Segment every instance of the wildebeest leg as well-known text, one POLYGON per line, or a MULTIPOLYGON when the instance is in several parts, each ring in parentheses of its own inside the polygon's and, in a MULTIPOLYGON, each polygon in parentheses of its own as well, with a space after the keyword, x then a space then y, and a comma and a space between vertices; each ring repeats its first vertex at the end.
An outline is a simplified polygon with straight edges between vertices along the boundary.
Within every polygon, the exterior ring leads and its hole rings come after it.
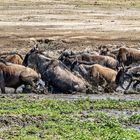
POLYGON ((114 92, 114 90, 111 83, 106 83, 108 82, 104 79, 105 80, 105 84, 103 86, 105 94, 106 93, 114 92))
POLYGON ((54 89, 50 82, 49 82, 45 80, 44 79, 45 83, 45 87, 47 88, 48 92, 51 92, 52 93, 54 89))
POLYGON ((117 85, 115 83, 111 82, 112 83, 107 83, 106 88, 105 86, 105 91, 109 92, 113 92, 116 91, 117 85))
POLYGON ((5 87, 3 85, 1 88, 0 86, 1 90, 1 93, 7 93, 5 91, 5 87))
POLYGON ((98 80, 99 84, 100 85, 104 88, 108 85, 108 84, 104 77, 99 75, 98 78, 99 82, 98 80))
POLYGON ((140 81, 136 81, 136 83, 134 83, 133 88, 136 89, 136 87, 140 82, 140 81))
POLYGON ((31 88, 30 85, 26 84, 25 83, 25 88, 24 86, 22 91, 23 93, 27 93, 31 92, 31 88))
POLYGON ((20 77, 24 84, 26 85, 30 85, 34 87, 35 87, 34 78, 29 76, 26 77, 21 75, 20 77))
POLYGON ((54 89, 52 85, 49 84, 48 87, 48 92, 49 92, 53 93, 54 89))
POLYGON ((100 85, 100 82, 101 78, 98 72, 93 74, 94 84, 96 86, 100 85))
POLYGON ((1 92, 4 93, 5 93, 5 86, 3 74, 3 71, 0 71, 0 84, 1 92))
POLYGON ((1 92, 3 93, 7 93, 5 91, 5 87, 1 87, 1 92))
POLYGON ((120 64, 123 69, 124 71, 125 69, 124 63, 122 63, 120 64))
POLYGON ((16 91, 16 87, 14 90, 15 95, 17 92, 16 91))
POLYGON ((102 77, 103 83, 103 87, 109 86, 108 85, 108 84, 106 80, 102 77))
POLYGON ((30 85, 31 87, 31 91, 35 91, 35 87, 34 78, 29 76, 25 77, 23 74, 23 76, 21 75, 20 77, 22 81, 25 85, 25 86, 30 85))
POLYGON ((128 90, 133 81, 132 78, 125 90, 128 90))

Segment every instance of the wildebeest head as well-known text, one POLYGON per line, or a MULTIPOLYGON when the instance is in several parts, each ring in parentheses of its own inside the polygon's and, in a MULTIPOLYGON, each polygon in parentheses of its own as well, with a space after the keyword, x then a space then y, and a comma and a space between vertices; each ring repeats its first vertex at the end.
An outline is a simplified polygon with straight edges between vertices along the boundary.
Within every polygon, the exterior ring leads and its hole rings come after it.
POLYGON ((71 68, 73 64, 73 63, 75 60, 75 58, 71 58, 67 57, 61 62, 70 69, 73 69, 71 68))
POLYGON ((132 63, 132 58, 131 54, 127 48, 123 47, 119 49, 119 53, 118 54, 117 59, 121 65, 123 64, 128 65, 132 63))
POLYGON ((70 56, 76 54, 72 51, 67 50, 63 50, 61 54, 58 59, 58 60, 62 61, 66 58, 70 56))
POLYGON ((36 70, 39 68, 39 64, 42 62, 46 62, 50 60, 50 58, 49 57, 45 57, 43 53, 44 52, 39 51, 38 48, 34 48, 30 50, 26 55, 24 59, 23 64, 25 66, 27 66, 36 70))
POLYGON ((59 60, 66 66, 70 69, 71 69, 71 66, 74 61, 75 61, 75 57, 76 57, 74 52, 72 51, 66 50, 62 52, 58 59, 59 60))
POLYGON ((78 62, 77 60, 73 62, 71 67, 71 71, 76 71, 81 75, 86 78, 87 76, 88 78, 88 72, 84 66, 79 63, 81 62, 78 62))
POLYGON ((28 59, 31 54, 36 52, 37 50, 38 52, 38 46, 36 46, 30 50, 25 56, 22 64, 25 66, 28 66, 28 59))

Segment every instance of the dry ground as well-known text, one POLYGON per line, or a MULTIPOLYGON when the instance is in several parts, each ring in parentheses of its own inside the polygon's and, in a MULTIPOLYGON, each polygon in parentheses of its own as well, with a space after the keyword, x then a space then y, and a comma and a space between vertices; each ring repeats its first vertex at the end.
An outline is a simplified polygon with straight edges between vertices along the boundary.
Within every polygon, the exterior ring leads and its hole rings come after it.
POLYGON ((19 52, 26 53, 29 47, 29 38, 33 37, 38 38, 42 38, 59 39, 64 40, 68 42, 73 42, 72 46, 75 49, 77 49, 89 47, 93 48, 98 45, 103 44, 111 44, 124 45, 122 44, 131 45, 135 45, 139 47, 140 31, 140 1, 138 0, 90 0, 17 0, 0 0, 0 47, 2 51, 14 51, 18 50, 19 52))

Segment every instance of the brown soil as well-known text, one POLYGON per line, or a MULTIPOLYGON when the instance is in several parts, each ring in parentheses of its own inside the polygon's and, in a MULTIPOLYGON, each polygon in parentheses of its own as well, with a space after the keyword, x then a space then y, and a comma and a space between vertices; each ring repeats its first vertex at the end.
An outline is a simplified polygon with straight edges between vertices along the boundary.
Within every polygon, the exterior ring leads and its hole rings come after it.
POLYGON ((27 1, 20 0, 18 1, 14 0, 10 1, 6 0, 0 3, 0 45, 1 51, 17 51, 21 52, 25 54, 29 47, 29 38, 33 37, 36 38, 44 38, 64 40, 68 43, 73 43, 69 47, 74 49, 78 49, 90 47, 93 48, 101 44, 105 44, 128 45, 135 45, 139 48, 140 32, 140 10, 132 7, 125 7, 115 3, 115 7, 108 7, 102 4, 100 0, 98 5, 97 2, 82 0, 78 2, 77 0, 69 1, 62 0, 58 1, 33 0, 27 1))

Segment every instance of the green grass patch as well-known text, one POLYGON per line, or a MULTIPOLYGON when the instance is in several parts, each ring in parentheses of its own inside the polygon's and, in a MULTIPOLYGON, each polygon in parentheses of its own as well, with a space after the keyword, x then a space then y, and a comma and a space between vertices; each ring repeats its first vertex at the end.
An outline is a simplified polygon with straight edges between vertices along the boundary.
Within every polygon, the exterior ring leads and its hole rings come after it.
POLYGON ((140 133, 132 129, 126 127, 128 123, 139 124, 139 120, 140 118, 139 114, 136 114, 122 118, 120 117, 111 116, 106 113, 100 112, 96 112, 96 110, 107 109, 140 109, 140 101, 126 101, 122 100, 118 101, 114 100, 100 100, 92 101, 88 99, 84 100, 70 101, 55 100, 47 99, 35 99, 24 96, 20 98, 0 98, 0 138, 5 139, 15 139, 19 140, 20 139, 25 140, 29 139, 33 140, 44 139, 50 139, 57 140, 61 139, 68 140, 66 139, 73 140, 81 139, 84 140, 123 140, 121 139, 138 140, 140 137, 140 133))

